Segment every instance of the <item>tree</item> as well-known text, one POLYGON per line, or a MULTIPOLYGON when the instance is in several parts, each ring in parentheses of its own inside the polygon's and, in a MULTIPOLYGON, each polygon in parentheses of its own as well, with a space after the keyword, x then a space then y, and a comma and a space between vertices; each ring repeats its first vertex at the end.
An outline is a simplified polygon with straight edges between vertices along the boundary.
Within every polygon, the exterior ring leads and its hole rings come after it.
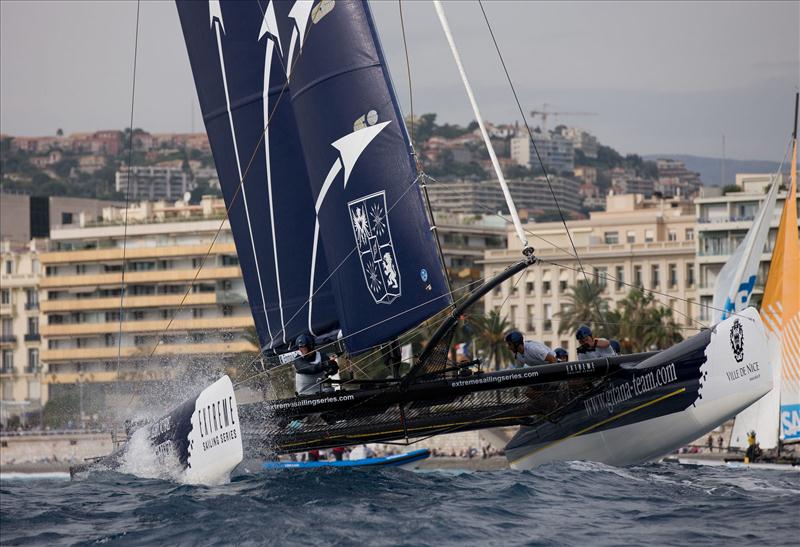
POLYGON ((487 316, 474 317, 472 321, 476 335, 476 344, 485 349, 486 352, 485 357, 487 363, 493 363, 495 369, 499 369, 501 365, 510 360, 512 356, 506 345, 505 336, 510 327, 509 321, 496 310, 491 310, 487 316))
POLYGON ((554 314, 559 320, 559 334, 575 332, 578 327, 585 324, 591 326, 596 333, 602 336, 610 336, 611 334, 605 326, 607 316, 609 312, 609 298, 604 296, 605 285, 596 280, 579 280, 576 285, 570 288, 565 295, 566 303, 562 306, 562 310, 554 314))
POLYGON ((620 314, 618 335, 623 352, 638 352, 656 349, 664 349, 682 340, 683 336, 680 331, 680 327, 674 319, 673 310, 657 304, 654 297, 651 293, 646 293, 638 288, 631 290, 624 300, 620 302, 619 307, 620 314))

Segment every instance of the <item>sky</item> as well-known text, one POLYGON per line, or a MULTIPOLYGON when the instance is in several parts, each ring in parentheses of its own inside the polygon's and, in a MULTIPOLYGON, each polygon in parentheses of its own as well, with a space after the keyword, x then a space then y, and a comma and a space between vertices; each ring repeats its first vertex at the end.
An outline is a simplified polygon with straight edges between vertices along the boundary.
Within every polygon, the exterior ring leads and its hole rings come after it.
MULTIPOLYGON (((722 156, 724 134, 727 158, 782 160, 792 129, 794 94, 800 83, 800 2, 541 2, 484 0, 484 6, 525 112, 547 105, 548 111, 589 112, 595 115, 549 117, 548 127, 561 123, 581 127, 595 134, 601 142, 624 153, 722 156)), ((15 135, 48 135, 62 128, 66 133, 128 127, 130 117, 137 4, 129 1, 31 1, 1 0, 0 5, 0 133, 15 135)), ((171 1, 143 0, 140 12, 133 125, 154 132, 203 131, 203 125, 176 9, 171 1)), ((403 0, 403 12, 410 59, 414 114, 437 112, 439 121, 466 124, 474 117, 431 3, 420 0, 403 0)), ((494 122, 513 122, 521 119, 477 1, 447 1, 444 6, 484 118, 494 122)), ((403 111, 410 113, 409 88, 397 0, 378 0, 370 2, 403 111)))

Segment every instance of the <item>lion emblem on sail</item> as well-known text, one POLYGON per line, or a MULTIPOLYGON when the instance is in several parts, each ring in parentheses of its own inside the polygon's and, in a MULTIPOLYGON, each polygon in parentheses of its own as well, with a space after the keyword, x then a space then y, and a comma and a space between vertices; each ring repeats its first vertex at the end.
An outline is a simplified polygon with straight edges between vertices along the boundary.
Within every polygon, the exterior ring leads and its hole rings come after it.
POLYGON ((380 191, 349 202, 348 207, 355 240, 366 285, 376 303, 391 304, 401 293, 401 279, 395 252, 393 247, 386 205, 385 191, 380 191))

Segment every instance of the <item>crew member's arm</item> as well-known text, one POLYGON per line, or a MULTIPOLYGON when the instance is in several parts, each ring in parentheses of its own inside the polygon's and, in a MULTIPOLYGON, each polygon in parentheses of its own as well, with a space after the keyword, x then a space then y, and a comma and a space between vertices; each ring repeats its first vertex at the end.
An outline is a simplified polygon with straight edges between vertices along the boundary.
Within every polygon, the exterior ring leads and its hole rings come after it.
POLYGON ((557 361, 555 354, 551 352, 552 353, 548 353, 545 357, 545 361, 549 363, 553 363, 557 361))
POLYGON ((598 348, 604 349, 610 347, 610 342, 608 339, 602 338, 595 338, 595 347, 598 348))
POLYGON ((326 359, 320 360, 320 362, 316 363, 309 362, 302 358, 295 360, 294 365, 296 372, 302 374, 316 375, 326 370, 329 365, 329 361, 326 359))

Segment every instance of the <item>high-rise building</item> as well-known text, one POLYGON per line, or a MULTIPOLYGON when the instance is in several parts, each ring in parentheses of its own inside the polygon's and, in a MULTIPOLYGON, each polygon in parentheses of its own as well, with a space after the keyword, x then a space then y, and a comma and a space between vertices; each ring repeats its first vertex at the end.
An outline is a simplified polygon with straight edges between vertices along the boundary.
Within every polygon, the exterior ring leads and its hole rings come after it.
POLYGON ((539 167, 539 160, 536 153, 537 150, 542 161, 549 172, 553 174, 572 173, 574 166, 574 153, 573 142, 559 133, 552 132, 548 133, 532 132, 533 144, 529 135, 511 138, 511 158, 520 165, 528 167, 539 167))
MULTIPOLYGON (((569 222, 570 233, 582 265, 589 279, 598 280, 604 285, 603 296, 609 299, 611 308, 627 296, 633 286, 656 291, 655 297, 658 302, 673 309, 676 322, 690 329, 699 328, 695 266, 694 209, 689 201, 656 199, 646 200, 640 195, 607 196, 606 211, 592 212, 590 219, 569 222)), ((528 268, 487 295, 485 300, 486 310, 496 310, 528 338, 541 341, 552 348, 563 346, 575 359, 577 345, 573 331, 559 334, 559 313, 565 304, 565 294, 585 279, 578 262, 574 257, 570 241, 561 222, 527 223, 528 239, 542 262, 528 268)), ((522 258, 520 243, 510 232, 508 249, 487 251, 485 259, 486 276, 494 276, 522 258)), ((687 330, 687 334, 694 334, 697 330, 687 330)))
POLYGON ((599 145, 596 137, 584 130, 572 127, 566 127, 561 130, 561 134, 572 142, 575 150, 581 150, 586 158, 597 159, 599 145))

